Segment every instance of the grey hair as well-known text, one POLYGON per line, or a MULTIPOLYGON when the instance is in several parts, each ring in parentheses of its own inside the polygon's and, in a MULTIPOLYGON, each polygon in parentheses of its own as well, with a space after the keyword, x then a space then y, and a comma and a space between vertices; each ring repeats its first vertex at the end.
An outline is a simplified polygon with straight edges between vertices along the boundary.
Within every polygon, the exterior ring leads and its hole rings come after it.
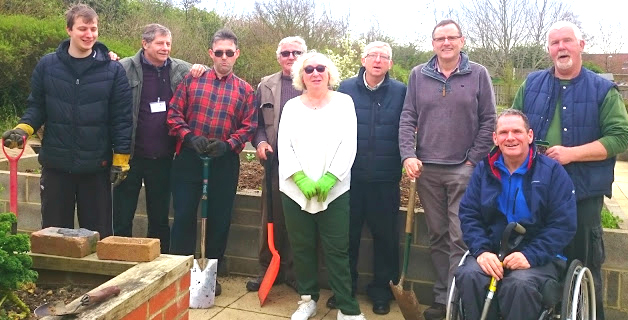
POLYGON ((362 54, 362 58, 366 58, 367 55, 371 49, 376 48, 383 48, 387 53, 392 60, 392 49, 390 45, 388 43, 380 41, 375 41, 366 45, 362 54))
POLYGON ((516 109, 509 108, 502 111, 497 117, 495 124, 495 130, 497 130, 497 124, 500 118, 501 118, 505 116, 517 116, 521 117, 524 122, 524 124, 526 131, 530 131, 530 125, 528 117, 521 111, 516 109))
POLYGON ((172 37, 171 32, 168 28, 162 25, 154 23, 155 24, 149 24, 145 26, 142 34, 142 38, 145 42, 150 43, 155 39, 156 35, 161 35, 165 36, 172 37))
POLYGON ((325 66, 327 71, 329 75, 329 81, 328 86, 332 87, 339 83, 340 79, 339 72, 337 68, 331 59, 325 55, 321 53, 315 51, 311 51, 307 53, 300 56, 295 62, 292 67, 292 71, 293 85, 297 90, 303 90, 307 89, 302 79, 303 71, 306 61, 315 57, 320 58, 325 66))
POLYGON ((553 24, 552 24, 547 33, 547 42, 548 48, 550 44, 549 41, 549 35, 551 31, 556 30, 558 30, 567 27, 572 29, 577 40, 579 41, 583 40, 582 32, 578 26, 571 22, 562 20, 564 21, 558 21, 553 24))
POLYGON ((277 59, 278 58, 279 58, 281 50, 281 47, 285 44, 290 43, 294 43, 298 44, 301 48, 302 53, 303 52, 307 52, 307 46, 304 39, 302 37, 298 36, 292 36, 284 38, 279 42, 276 52, 277 59))

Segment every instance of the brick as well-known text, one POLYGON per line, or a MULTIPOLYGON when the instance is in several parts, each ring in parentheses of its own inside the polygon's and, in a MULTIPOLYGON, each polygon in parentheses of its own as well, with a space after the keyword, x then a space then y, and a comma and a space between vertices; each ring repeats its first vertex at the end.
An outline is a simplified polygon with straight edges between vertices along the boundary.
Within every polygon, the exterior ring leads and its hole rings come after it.
POLYGON ((177 302, 178 313, 180 314, 184 312, 185 310, 189 309, 190 295, 189 290, 187 293, 179 298, 177 302))
POLYGON ((160 243, 159 239, 145 238, 136 238, 113 236, 111 236, 97 242, 97 250, 96 250, 98 258, 104 260, 115 260, 139 262, 145 262, 152 261, 160 255, 160 243))
POLYGON ((95 251, 96 244, 99 239, 99 233, 85 229, 70 229, 64 228, 50 227, 32 233, 30 237, 31 243, 31 252, 36 253, 64 256, 77 258, 81 258, 90 254, 95 251))
POLYGON ((167 319, 174 319, 176 318, 178 314, 178 310, 177 305, 176 303, 172 303, 164 312, 164 318, 167 319))
POLYGON ((620 299, 619 301, 619 305, 620 309, 624 310, 628 310, 628 272, 623 272, 620 274, 619 295, 620 299))
POLYGON ((165 306, 169 303, 173 301, 176 295, 176 283, 173 283, 150 299, 149 302, 149 314, 152 315, 161 310, 165 306))
POLYGON ((122 318, 122 320, 134 320, 147 319, 147 303, 143 303, 143 304, 122 318))
POLYGON ((619 272, 606 270, 608 271, 603 271, 603 273, 606 273, 606 284, 605 288, 606 293, 605 306, 614 307, 619 307, 620 278, 619 272))
POLYGON ((189 310, 187 310, 180 316, 182 317, 178 319, 180 320, 189 320, 189 310))
POLYGON ((180 279, 178 280, 179 286, 179 293, 187 291, 189 292, 190 283, 191 277, 191 271, 190 271, 180 279))

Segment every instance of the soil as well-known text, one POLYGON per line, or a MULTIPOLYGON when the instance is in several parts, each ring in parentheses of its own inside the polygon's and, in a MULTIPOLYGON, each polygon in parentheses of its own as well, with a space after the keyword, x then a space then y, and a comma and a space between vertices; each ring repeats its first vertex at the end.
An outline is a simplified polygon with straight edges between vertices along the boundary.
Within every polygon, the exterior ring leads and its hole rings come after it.
MULTIPOLYGON (((38 319, 33 313, 37 307, 48 302, 57 301, 62 301, 67 304, 80 297, 84 294, 90 291, 93 287, 89 286, 73 285, 69 285, 61 287, 55 286, 37 286, 34 284, 30 284, 17 291, 18 297, 30 308, 31 314, 26 319, 38 319)), ((18 319, 11 316, 11 311, 15 312, 19 311, 11 302, 5 301, 0 310, 4 309, 9 316, 9 319, 18 319)))
MULTIPOLYGON (((262 183, 262 179, 264 175, 264 170, 262 165, 256 159, 246 160, 242 159, 241 162, 239 179, 238 190, 243 190, 247 189, 252 190, 261 190, 262 183)), ((408 203, 410 180, 403 174, 400 186, 401 195, 400 200, 401 206, 406 207, 408 203)), ((415 209, 421 208, 421 205, 418 196, 416 198, 415 209)))

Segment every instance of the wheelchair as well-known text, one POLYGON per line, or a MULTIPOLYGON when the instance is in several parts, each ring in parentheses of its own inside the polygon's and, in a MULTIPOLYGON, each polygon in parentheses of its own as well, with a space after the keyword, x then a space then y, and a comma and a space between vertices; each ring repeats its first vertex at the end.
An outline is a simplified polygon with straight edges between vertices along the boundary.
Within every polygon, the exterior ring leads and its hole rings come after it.
MULTIPOLYGON (((579 260, 573 260, 569 266, 561 284, 553 280, 549 280, 544 284, 542 289, 543 305, 544 307, 538 319, 541 320, 558 319, 569 320, 596 320, 595 293, 593 279, 590 271, 586 266, 585 268, 579 260)), ((465 320, 462 302, 455 284, 455 278, 454 276, 448 296, 446 308, 446 320, 465 320)), ((461 260, 458 266, 462 265, 469 254, 468 250, 461 260)), ((478 319, 468 319, 471 320, 480 320, 478 319)))

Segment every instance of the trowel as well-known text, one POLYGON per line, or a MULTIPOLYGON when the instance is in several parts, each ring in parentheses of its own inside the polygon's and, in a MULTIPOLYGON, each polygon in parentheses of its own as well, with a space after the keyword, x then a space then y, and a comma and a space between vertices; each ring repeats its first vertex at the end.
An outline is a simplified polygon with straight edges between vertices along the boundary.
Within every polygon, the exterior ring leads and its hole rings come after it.
POLYGON ((119 295, 120 291, 119 286, 110 286, 95 292, 90 292, 82 296, 79 303, 74 308, 68 306, 73 303, 67 305, 62 301, 57 301, 49 302, 36 308, 33 313, 38 317, 55 316, 77 315, 81 312, 80 307, 89 306, 106 300, 113 296, 119 295))

